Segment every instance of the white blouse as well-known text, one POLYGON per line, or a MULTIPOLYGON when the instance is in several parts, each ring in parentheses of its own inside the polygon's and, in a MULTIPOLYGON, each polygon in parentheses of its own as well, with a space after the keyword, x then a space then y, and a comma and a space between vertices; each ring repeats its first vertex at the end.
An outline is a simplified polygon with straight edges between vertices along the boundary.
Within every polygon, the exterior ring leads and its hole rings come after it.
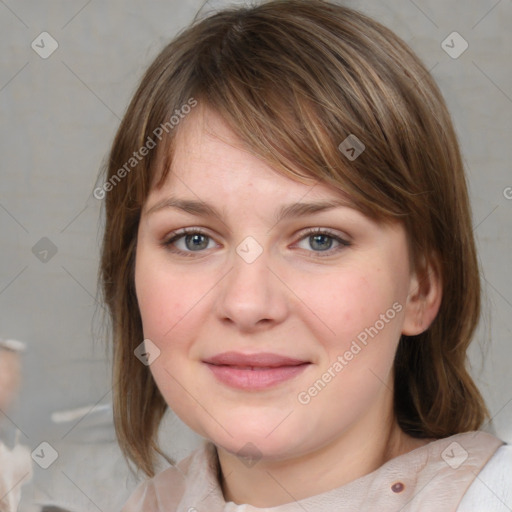
POLYGON ((356 511, 403 512, 421 511, 438 512, 512 512, 512 446, 504 444, 499 438, 482 431, 472 431, 436 440, 390 460, 374 471, 335 489, 297 501, 270 508, 261 508, 225 501, 218 478, 219 465, 215 446, 208 441, 176 466, 167 469, 139 485, 123 508, 122 512, 350 512, 356 511))

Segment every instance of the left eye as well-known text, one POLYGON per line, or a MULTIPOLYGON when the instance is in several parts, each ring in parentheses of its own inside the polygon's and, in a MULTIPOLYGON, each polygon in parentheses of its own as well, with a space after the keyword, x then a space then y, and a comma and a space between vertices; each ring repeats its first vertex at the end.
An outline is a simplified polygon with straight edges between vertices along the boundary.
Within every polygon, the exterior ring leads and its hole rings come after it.
POLYGON ((326 252, 330 250, 335 250, 341 247, 350 245, 349 243, 338 236, 328 232, 318 231, 307 233, 296 246, 306 250, 312 250, 315 252, 326 252))

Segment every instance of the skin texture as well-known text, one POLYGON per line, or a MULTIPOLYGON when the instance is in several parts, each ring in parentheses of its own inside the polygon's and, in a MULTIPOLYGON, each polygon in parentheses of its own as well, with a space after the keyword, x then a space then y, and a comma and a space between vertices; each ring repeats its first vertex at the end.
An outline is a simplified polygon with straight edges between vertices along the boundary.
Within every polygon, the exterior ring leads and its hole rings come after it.
POLYGON ((427 443, 403 434, 392 415, 393 359, 401 333, 417 334, 429 327, 437 312, 441 298, 439 281, 432 269, 425 280, 410 268, 406 234, 401 225, 379 225, 351 207, 345 206, 275 222, 275 216, 282 205, 344 199, 341 192, 312 180, 304 184, 279 174, 246 150, 218 115, 200 107, 181 124, 171 170, 163 186, 152 190, 143 210, 138 235, 135 282, 145 336, 160 349, 160 355, 149 368, 170 408, 196 432, 217 444, 226 500, 263 507, 275 506, 335 488, 376 469, 389 459, 427 443), (219 381, 203 360, 228 350, 248 354, 271 352, 310 363, 295 377, 263 390, 238 390, 219 381), (196 215, 161 205, 171 196, 205 202, 217 208, 220 217, 196 215), (338 372, 332 367, 365 329, 375 325, 384 313, 387 321, 338 372), (180 228, 201 228, 207 237, 199 237, 202 249, 195 251, 193 242, 182 237, 171 245, 164 245, 180 228), (237 253, 237 246, 250 235, 263 251, 251 264, 237 253), (329 250, 321 251, 306 228, 325 228, 350 243, 346 246, 331 238, 321 238, 320 248, 330 245, 329 250), (297 399, 331 368, 331 380, 305 404, 297 399), (396 315, 385 314, 394 305, 396 315), (255 458, 251 464, 239 455, 255 458), (186 251, 187 256, 175 253, 172 249, 186 251))

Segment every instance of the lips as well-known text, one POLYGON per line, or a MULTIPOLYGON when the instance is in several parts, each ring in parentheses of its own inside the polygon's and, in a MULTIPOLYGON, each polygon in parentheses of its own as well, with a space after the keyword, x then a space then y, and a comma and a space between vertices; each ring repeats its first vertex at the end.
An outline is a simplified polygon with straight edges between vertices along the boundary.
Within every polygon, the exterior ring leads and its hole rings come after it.
POLYGON ((228 386, 245 390, 260 390, 275 386, 294 377, 303 371, 309 366, 311 362, 271 353, 242 354, 235 352, 226 352, 214 356, 203 361, 219 381, 228 386))

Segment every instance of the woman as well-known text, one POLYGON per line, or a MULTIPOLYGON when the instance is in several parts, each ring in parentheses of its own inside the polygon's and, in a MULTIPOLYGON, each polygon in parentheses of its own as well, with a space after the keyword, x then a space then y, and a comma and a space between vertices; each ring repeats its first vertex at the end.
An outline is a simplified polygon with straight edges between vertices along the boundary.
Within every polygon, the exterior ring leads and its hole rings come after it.
POLYGON ((469 510, 482 497, 489 511, 511 497, 511 484, 500 484, 494 475, 511 465, 511 450, 500 439, 479 429, 490 415, 466 367, 466 354, 480 311, 480 288, 466 184, 457 140, 441 94, 426 69, 401 39, 384 27, 356 11, 324 1, 276 0, 250 8, 225 10, 193 24, 162 51, 145 74, 122 122, 112 148, 102 193, 107 208, 102 261, 103 292, 113 320, 115 418, 119 441, 127 456, 152 479, 140 485, 123 510, 238 510, 431 510, 469 510), (206 440, 203 446, 180 464, 154 476, 157 430, 167 406, 206 440), (493 477, 499 499, 481 493, 476 475, 493 477))

